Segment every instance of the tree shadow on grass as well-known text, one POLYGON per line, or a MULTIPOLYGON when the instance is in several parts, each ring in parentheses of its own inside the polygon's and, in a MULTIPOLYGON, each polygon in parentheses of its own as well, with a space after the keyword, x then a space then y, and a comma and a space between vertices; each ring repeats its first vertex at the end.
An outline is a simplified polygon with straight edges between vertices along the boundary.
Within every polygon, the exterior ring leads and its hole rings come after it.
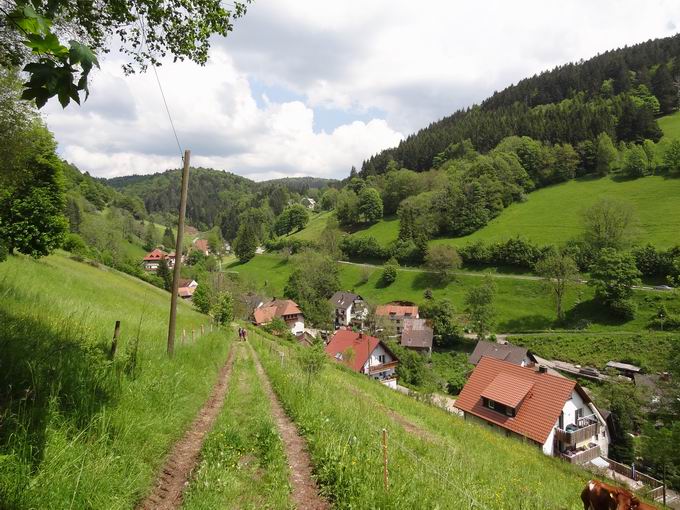
POLYGON ((418 272, 413 280, 411 287, 415 290, 436 289, 444 289, 448 284, 454 282, 453 278, 442 280, 437 274, 426 272, 418 272))
POLYGON ((629 320, 614 316, 602 305, 592 298, 591 300, 580 302, 565 313, 565 324, 569 327, 578 329, 588 325, 585 323, 595 323, 601 325, 620 326, 629 320))
POLYGON ((498 325, 498 330, 502 332, 514 333, 523 332, 540 331, 548 329, 554 326, 553 318, 542 315, 535 314, 533 315, 528 315, 500 322, 498 325))
POLYGON ((105 346, 87 343, 84 330, 73 317, 58 321, 44 322, 33 317, 16 316, 5 310, 0 309, 0 413, 0 453, 13 453, 19 460, 35 469, 43 459, 49 424, 57 416, 70 424, 74 433, 86 428, 105 403, 112 402, 118 392, 118 381, 111 363, 107 359, 105 346))

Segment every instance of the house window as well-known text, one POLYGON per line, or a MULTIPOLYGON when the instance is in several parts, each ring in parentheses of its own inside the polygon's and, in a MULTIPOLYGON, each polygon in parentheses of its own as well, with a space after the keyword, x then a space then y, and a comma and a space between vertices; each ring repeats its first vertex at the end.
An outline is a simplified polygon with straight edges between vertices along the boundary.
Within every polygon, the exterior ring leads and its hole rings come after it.
POLYGON ((385 362, 385 356, 386 355, 382 354, 378 356, 378 361, 382 364, 386 363, 385 362))
POLYGON ((582 418, 584 414, 583 409, 584 408, 579 408, 578 410, 577 408, 575 415, 576 421, 577 421, 582 418))
POLYGON ((483 398, 483 406, 495 411, 501 414, 504 414, 509 417, 515 417, 516 413, 515 409, 511 407, 494 401, 489 399, 483 398))

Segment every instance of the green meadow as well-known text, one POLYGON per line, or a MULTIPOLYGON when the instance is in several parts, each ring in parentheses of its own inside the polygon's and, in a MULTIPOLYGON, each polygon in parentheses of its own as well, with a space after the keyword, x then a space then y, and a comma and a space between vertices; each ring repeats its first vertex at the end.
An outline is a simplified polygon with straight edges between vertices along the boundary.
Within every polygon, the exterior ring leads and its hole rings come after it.
MULTIPOLYGON (((339 264, 341 289, 354 291, 373 304, 380 304, 398 300, 422 303, 426 289, 431 289, 435 298, 449 299, 463 320, 464 302, 467 288, 481 284, 483 273, 476 275, 456 275, 455 279, 447 284, 440 284, 434 281, 427 272, 413 269, 399 269, 397 279, 392 285, 385 287, 381 281, 381 268, 347 264, 339 264)), ((541 280, 504 277, 493 278, 496 285, 497 332, 522 332, 560 329, 555 323, 554 306, 541 280)), ((587 331, 644 331, 651 317, 662 303, 674 311, 678 306, 670 293, 635 291, 635 297, 639 308, 635 319, 627 322, 614 321, 592 301, 593 290, 585 285, 578 285, 570 290, 565 301, 569 323, 587 323, 587 331)), ((227 267, 227 271, 236 272, 268 296, 282 296, 285 285, 292 270, 292 263, 284 257, 274 254, 262 254, 245 264, 234 262, 227 267)))
POLYGON ((50 508, 89 508, 130 509, 152 488, 156 474, 172 444, 181 437, 209 394, 227 354, 229 342, 224 331, 209 333, 183 345, 181 331, 197 331, 210 320, 181 302, 178 308, 178 332, 175 356, 170 360, 165 353, 170 294, 134 278, 101 266, 97 267, 72 260, 61 253, 37 260, 17 255, 0 264, 0 449, 0 506, 7 509, 50 508), (115 320, 121 320, 121 333, 115 357, 109 358, 115 320))

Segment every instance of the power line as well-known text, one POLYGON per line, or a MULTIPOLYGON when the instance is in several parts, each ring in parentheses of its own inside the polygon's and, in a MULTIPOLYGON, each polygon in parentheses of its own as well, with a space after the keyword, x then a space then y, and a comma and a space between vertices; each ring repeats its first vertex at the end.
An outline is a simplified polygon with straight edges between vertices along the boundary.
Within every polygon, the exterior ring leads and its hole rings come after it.
MULTIPOLYGON (((153 70, 156 80, 164 105, 178 148, 181 160, 184 161, 184 152, 181 145, 168 104, 164 92, 156 67, 152 61, 151 66, 153 70)), ((149 47, 146 43, 146 36, 145 23, 143 17, 140 16, 140 25, 143 37, 142 46, 149 47)))

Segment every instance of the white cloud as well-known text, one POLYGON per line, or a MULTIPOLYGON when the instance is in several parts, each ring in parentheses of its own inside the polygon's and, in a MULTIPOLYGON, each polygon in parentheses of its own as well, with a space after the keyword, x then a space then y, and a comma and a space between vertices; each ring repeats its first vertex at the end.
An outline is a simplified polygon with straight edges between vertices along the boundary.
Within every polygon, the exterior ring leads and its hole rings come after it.
MULTIPOLYGON (((202 68, 189 63, 168 64, 158 70, 183 144, 193 150, 192 161, 260 179, 284 175, 346 176, 349 168, 383 148, 394 145, 403 136, 534 73, 621 46, 671 34, 680 23, 680 13, 672 0, 656 0, 641 7, 639 2, 615 0, 559 2, 555 0, 460 2, 425 0, 417 4, 385 0, 332 2, 313 0, 256 0, 228 38, 214 41, 210 64, 202 68), (328 132, 314 132, 314 109, 345 110, 345 118, 363 118, 364 122, 347 122, 328 132), (291 93, 289 100, 274 101, 266 91, 255 94, 249 85, 253 81, 291 93)), ((108 59, 94 80, 92 97, 83 108, 70 107, 64 112, 55 103, 49 106, 48 124, 56 133, 63 155, 97 176, 157 171, 180 165, 178 156, 153 73, 125 78, 120 70, 121 60, 108 59)))

